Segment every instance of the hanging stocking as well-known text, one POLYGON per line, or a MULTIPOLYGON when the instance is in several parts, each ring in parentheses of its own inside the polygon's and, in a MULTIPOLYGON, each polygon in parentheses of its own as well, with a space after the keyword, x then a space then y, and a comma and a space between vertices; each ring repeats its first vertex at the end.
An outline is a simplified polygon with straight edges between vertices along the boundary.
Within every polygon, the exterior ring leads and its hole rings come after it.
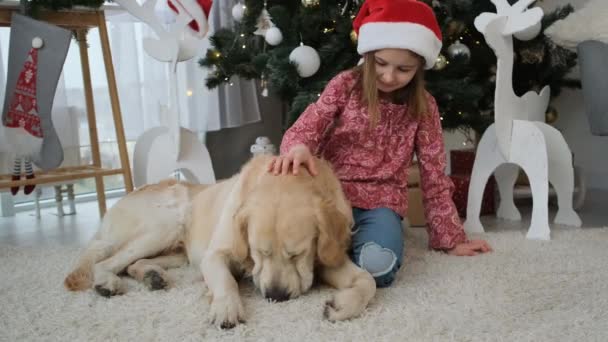
MULTIPOLYGON (((16 156, 14 166, 12 179, 17 181, 20 177, 20 165, 22 157, 28 160, 33 156, 39 154, 42 144, 43 136, 36 98, 37 69, 38 61, 38 49, 42 46, 42 42, 40 38, 35 38, 32 43, 32 47, 29 52, 24 63, 18 78, 14 93, 9 95, 11 98, 5 121, 5 131, 8 141, 12 142, 16 156)), ((30 173, 28 178, 34 178, 33 170, 30 162, 29 167, 30 173)), ((10 190, 14 195, 18 191, 18 187, 14 187, 10 190)), ((33 188, 32 186, 28 186, 30 193, 33 188)))
MULTIPOLYGON (((27 179, 35 178, 32 163, 44 170, 58 167, 63 160, 63 151, 51 119, 51 110, 57 84, 71 40, 71 31, 15 13, 11 17, 11 28, 7 80, 2 118, 6 140, 16 158, 13 170, 13 180, 21 179, 21 165, 23 161, 27 179)), ((35 186, 31 185, 25 188, 26 193, 31 193, 35 186)), ((19 188, 10 190, 16 192, 19 188)))

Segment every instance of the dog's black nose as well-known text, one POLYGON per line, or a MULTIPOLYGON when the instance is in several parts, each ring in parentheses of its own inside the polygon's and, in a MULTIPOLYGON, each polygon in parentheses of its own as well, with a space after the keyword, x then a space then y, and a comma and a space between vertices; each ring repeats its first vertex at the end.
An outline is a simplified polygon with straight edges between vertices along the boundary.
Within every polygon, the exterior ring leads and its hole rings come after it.
POLYGON ((267 299, 278 302, 286 301, 286 300, 290 299, 290 295, 289 294, 286 290, 276 287, 271 287, 267 292, 266 290, 265 296, 267 299))

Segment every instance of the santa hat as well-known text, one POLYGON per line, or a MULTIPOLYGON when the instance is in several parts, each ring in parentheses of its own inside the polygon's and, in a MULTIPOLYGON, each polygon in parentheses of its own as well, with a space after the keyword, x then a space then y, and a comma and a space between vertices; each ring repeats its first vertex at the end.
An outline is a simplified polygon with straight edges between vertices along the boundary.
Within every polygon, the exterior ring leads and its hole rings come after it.
POLYGON ((212 0, 168 0, 167 2, 170 8, 177 13, 184 11, 193 19, 189 24, 189 25, 193 32, 202 39, 207 34, 208 28, 208 23, 207 19, 212 5, 212 0))
POLYGON ((407 49, 425 58, 425 69, 433 68, 442 46, 442 37, 438 22, 431 7, 422 2, 414 0, 365 0, 353 24, 354 29, 358 36, 358 53, 362 55, 367 52, 387 48, 398 48, 407 49))

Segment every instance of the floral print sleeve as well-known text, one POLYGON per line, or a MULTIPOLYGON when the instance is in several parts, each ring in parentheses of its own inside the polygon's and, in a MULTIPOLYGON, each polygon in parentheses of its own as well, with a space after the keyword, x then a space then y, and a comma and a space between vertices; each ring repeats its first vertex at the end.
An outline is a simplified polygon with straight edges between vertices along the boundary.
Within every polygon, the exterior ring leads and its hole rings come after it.
POLYGON ((421 187, 427 223, 427 229, 429 236, 429 248, 446 250, 453 248, 456 244, 466 241, 467 238, 452 198, 454 186, 450 178, 445 174, 446 160, 440 116, 435 99, 428 94, 429 114, 420 119, 415 141, 416 150, 421 176, 421 187))
POLYGON ((280 149, 281 154, 286 154, 294 146, 300 144, 305 144, 313 154, 319 155, 318 148, 321 140, 325 134, 331 127, 337 115, 343 110, 348 98, 348 94, 354 82, 352 72, 342 72, 329 81, 327 85, 317 101, 309 105, 294 124, 286 131, 283 137, 280 149))

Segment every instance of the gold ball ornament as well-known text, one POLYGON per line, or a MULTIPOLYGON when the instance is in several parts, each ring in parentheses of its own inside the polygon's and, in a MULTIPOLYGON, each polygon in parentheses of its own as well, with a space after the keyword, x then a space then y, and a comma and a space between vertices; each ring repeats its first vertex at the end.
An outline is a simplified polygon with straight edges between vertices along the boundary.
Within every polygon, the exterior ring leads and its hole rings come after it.
POLYGON ((445 56, 441 54, 436 58, 435 65, 433 66, 433 70, 440 70, 444 69, 447 65, 447 60, 445 56))
POLYGON ((305 7, 311 7, 318 6, 320 4, 320 0, 301 0, 302 5, 305 7))
POLYGON ((355 30, 352 30, 350 33, 350 38, 353 44, 357 44, 358 40, 358 36, 355 30))
POLYGON ((551 124, 555 123, 558 120, 559 116, 558 111, 552 106, 548 106, 547 110, 545 114, 545 119, 546 123, 551 124))

